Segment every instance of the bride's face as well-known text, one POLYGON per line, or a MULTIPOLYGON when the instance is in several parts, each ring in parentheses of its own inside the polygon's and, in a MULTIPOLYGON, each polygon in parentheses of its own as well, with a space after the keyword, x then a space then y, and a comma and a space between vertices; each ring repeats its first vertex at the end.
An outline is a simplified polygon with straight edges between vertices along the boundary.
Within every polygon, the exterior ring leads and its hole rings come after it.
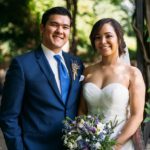
POLYGON ((118 53, 118 47, 119 47, 118 43, 118 39, 115 31, 111 24, 107 23, 105 24, 104 24, 100 30, 98 32, 95 37, 95 47, 98 52, 103 56, 107 56, 115 53, 118 53))

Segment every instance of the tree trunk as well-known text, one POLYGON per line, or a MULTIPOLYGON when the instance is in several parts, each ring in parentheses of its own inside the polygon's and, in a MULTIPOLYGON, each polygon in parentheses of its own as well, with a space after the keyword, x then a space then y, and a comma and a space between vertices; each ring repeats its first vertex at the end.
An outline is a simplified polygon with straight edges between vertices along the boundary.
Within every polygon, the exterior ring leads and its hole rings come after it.
POLYGON ((78 0, 66 0, 66 5, 68 10, 71 12, 72 16, 72 28, 71 39, 70 52, 74 54, 78 53, 77 52, 77 35, 76 22, 76 18, 78 10, 77 6, 78 0))
MULTIPOLYGON (((135 0, 136 8, 135 16, 135 20, 136 24, 133 23, 133 25, 135 32, 137 35, 137 62, 138 66, 142 73, 144 78, 147 89, 150 87, 150 58, 148 54, 149 54, 149 43, 147 43, 147 39, 149 35, 150 37, 150 1, 148 0, 135 0), (143 29, 147 29, 148 30, 148 34, 145 34, 145 30, 143 29), (146 24, 143 23, 147 22, 146 23, 146 24), (145 28, 144 26, 145 24, 145 28)), ((143 131, 144 139, 145 144, 147 144, 148 138, 149 140, 150 132, 150 123, 143 123, 142 126, 143 131)), ((150 102, 150 96, 147 92, 146 95, 146 102, 150 102)), ((145 114, 145 118, 147 115, 148 114, 145 114)))
POLYGON ((146 14, 146 21, 149 35, 150 38, 150 0, 145 0, 146 14))

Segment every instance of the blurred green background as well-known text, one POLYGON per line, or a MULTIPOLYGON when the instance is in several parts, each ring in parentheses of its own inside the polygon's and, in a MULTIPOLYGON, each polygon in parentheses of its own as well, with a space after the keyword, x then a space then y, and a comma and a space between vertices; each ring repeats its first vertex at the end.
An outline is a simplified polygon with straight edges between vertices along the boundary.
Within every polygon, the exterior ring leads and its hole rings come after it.
POLYGON ((132 18, 134 11, 135 7, 134 0, 43 0, 1 0, 0 3, 0 60, 1 66, 7 65, 11 58, 15 56, 26 52, 36 47, 40 42, 40 37, 39 26, 41 17, 44 11, 49 8, 55 6, 63 6, 69 9, 72 14, 75 13, 75 23, 72 29, 73 34, 70 37, 70 42, 71 52, 75 54, 80 56, 84 62, 90 62, 95 61, 95 55, 92 49, 89 39, 89 35, 93 25, 97 20, 106 17, 110 17, 114 18, 119 21, 123 28, 125 32, 124 37, 130 54, 130 58, 133 60, 135 59, 136 51, 136 40, 134 32, 132 26, 132 18))

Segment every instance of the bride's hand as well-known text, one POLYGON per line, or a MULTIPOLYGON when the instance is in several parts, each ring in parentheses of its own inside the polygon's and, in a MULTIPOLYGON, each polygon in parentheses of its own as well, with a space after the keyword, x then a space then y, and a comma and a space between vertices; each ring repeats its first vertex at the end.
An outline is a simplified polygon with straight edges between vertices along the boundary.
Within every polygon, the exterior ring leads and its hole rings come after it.
POLYGON ((114 150, 121 150, 122 145, 120 144, 118 144, 114 146, 113 149, 114 150))

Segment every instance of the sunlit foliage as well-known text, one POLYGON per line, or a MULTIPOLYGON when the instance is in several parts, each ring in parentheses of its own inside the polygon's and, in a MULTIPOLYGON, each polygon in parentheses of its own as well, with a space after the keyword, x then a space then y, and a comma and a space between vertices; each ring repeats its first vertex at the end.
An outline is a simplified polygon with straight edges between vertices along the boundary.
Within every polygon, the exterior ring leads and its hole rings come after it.
MULTIPOLYGON (((40 19, 44 11, 48 8, 55 6, 62 6, 66 7, 66 0, 61 0, 63 1, 57 0, 20 0, 0 0, 0 19, 1 17, 0 26, 0 50, 1 50, 0 54, 0 58, 4 58, 1 56, 8 54, 12 56, 20 54, 25 52, 37 46, 40 42, 40 34, 39 29, 40 19)), ((78 8, 76 22, 76 27, 77 31, 75 37, 77 43, 76 54, 79 55, 84 56, 84 60, 90 60, 93 53, 89 39, 89 35, 93 24, 99 19, 105 17, 113 17, 119 21, 125 29, 126 37, 135 37, 131 28, 131 21, 132 11, 130 11, 123 5, 122 1, 118 0, 86 0, 86 2, 82 0, 78 0, 78 5, 77 3, 78 8)), ((129 44, 129 48, 135 49, 135 44, 131 46, 129 44)), ((131 40, 126 40, 129 41, 131 40)))

